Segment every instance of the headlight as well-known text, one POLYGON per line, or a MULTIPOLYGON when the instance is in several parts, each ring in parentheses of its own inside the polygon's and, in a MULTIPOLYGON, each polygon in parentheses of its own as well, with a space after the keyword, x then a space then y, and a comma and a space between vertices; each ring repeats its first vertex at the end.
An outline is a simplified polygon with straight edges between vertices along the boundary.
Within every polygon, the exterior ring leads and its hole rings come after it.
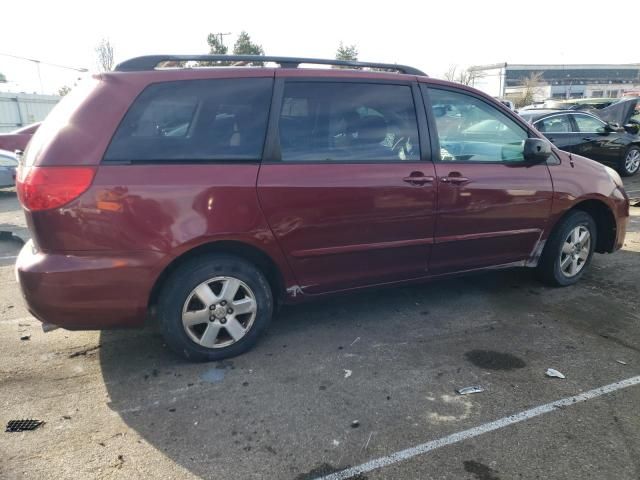
POLYGON ((619 187, 624 188, 623 183, 621 178, 619 174, 613 169, 607 166, 604 166, 604 168, 607 173, 613 182, 619 187))

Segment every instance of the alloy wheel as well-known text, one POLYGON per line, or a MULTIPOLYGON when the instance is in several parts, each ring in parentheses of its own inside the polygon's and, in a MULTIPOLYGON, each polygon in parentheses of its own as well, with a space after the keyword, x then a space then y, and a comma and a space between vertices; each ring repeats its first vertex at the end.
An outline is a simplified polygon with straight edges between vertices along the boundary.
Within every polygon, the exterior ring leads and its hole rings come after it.
POLYGON ((625 168, 628 173, 631 174, 635 173, 640 167, 640 150, 635 149, 631 149, 627 154, 625 161, 625 168))
POLYGON ((584 267, 589 257, 591 249, 591 235, 588 229, 583 225, 579 225, 570 231, 564 242, 560 255, 560 268, 563 274, 567 277, 573 277, 579 273, 584 267))
POLYGON ((191 340, 203 347, 214 349, 228 347, 243 338, 251 328, 255 320, 257 309, 257 304, 254 293, 248 285, 237 278, 226 276, 218 276, 205 281, 192 290, 184 304, 182 312, 182 323, 185 331, 191 340))

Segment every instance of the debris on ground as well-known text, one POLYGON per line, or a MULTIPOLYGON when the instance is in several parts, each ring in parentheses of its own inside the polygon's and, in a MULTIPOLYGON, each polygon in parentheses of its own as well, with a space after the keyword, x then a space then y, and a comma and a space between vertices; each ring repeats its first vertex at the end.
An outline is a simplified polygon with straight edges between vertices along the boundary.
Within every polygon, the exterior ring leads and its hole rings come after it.
POLYGON ((63 414, 62 419, 67 420, 71 420, 72 417, 68 415, 64 415, 63 414))
POLYGON ((627 362, 622 360, 616 360, 616 362, 622 365, 627 365, 627 362))
POLYGON ((352 374, 352 370, 344 369, 344 378, 349 378, 352 374))
POLYGON ((351 428, 358 428, 360 426, 360 422, 357 420, 353 420, 351 424, 351 428))
POLYGON ((40 420, 26 419, 21 420, 12 420, 8 422, 6 427, 5 432, 16 432, 29 431, 34 430, 44 424, 45 422, 40 420))
POLYGON ((25 341, 30 340, 31 336, 29 333, 28 335, 24 335, 20 337, 21 342, 22 341, 25 341))
POLYGON ((480 386, 469 386, 467 387, 461 388, 456 390, 457 393, 461 395, 465 395, 484 392, 484 388, 480 386))
POLYGON ((86 356, 90 353, 94 352, 95 351, 101 347, 100 343, 99 345, 75 352, 71 354, 68 358, 74 358, 80 356, 86 356))
POLYGON ((367 449, 374 432, 372 431, 369 436, 368 439, 365 444, 361 449, 361 451, 366 451, 367 449))
POLYGON ((552 368, 548 368, 546 372, 545 371, 545 375, 549 377, 556 378, 564 379, 566 378, 565 375, 560 372, 559 371, 552 368))
POLYGON ((349 345, 352 346, 360 340, 360 337, 358 337, 349 345))

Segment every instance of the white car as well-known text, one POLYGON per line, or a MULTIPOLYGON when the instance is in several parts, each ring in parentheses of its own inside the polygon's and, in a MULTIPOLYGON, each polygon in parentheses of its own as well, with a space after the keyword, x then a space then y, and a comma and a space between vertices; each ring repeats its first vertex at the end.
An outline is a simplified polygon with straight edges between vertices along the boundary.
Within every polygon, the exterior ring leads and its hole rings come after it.
POLYGON ((15 154, 6 150, 0 150, 0 188, 12 187, 15 186, 16 174, 16 169, 18 165, 18 161, 15 154))

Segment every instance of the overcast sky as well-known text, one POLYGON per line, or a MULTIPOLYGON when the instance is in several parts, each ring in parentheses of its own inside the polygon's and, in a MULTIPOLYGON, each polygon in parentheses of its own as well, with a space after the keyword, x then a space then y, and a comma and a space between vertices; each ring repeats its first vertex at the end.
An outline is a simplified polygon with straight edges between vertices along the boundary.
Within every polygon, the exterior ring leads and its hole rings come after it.
MULTIPOLYGON (((640 63, 639 43, 629 25, 621 29, 619 21, 625 7, 621 4, 600 18, 591 2, 576 0, 499 1, 495 0, 404 1, 299 0, 295 1, 195 1, 191 0, 153 1, 52 1, 6 0, 2 2, 2 24, 0 30, 0 53, 18 55, 58 64, 96 69, 94 48, 102 37, 108 37, 114 46, 116 62, 138 55, 161 53, 208 53, 206 39, 209 32, 233 32, 224 41, 231 46, 240 31, 246 30, 267 54, 287 56, 333 57, 338 43, 357 44, 361 60, 408 64, 418 67, 432 76, 441 77, 451 64, 466 65, 502 62, 517 63, 640 63)), ((0 56, 0 69, 10 83, 0 86, 0 90, 35 92, 40 90, 35 64, 0 56)), ((55 92, 61 85, 73 83, 78 73, 42 65, 41 70, 45 93, 55 92)))

